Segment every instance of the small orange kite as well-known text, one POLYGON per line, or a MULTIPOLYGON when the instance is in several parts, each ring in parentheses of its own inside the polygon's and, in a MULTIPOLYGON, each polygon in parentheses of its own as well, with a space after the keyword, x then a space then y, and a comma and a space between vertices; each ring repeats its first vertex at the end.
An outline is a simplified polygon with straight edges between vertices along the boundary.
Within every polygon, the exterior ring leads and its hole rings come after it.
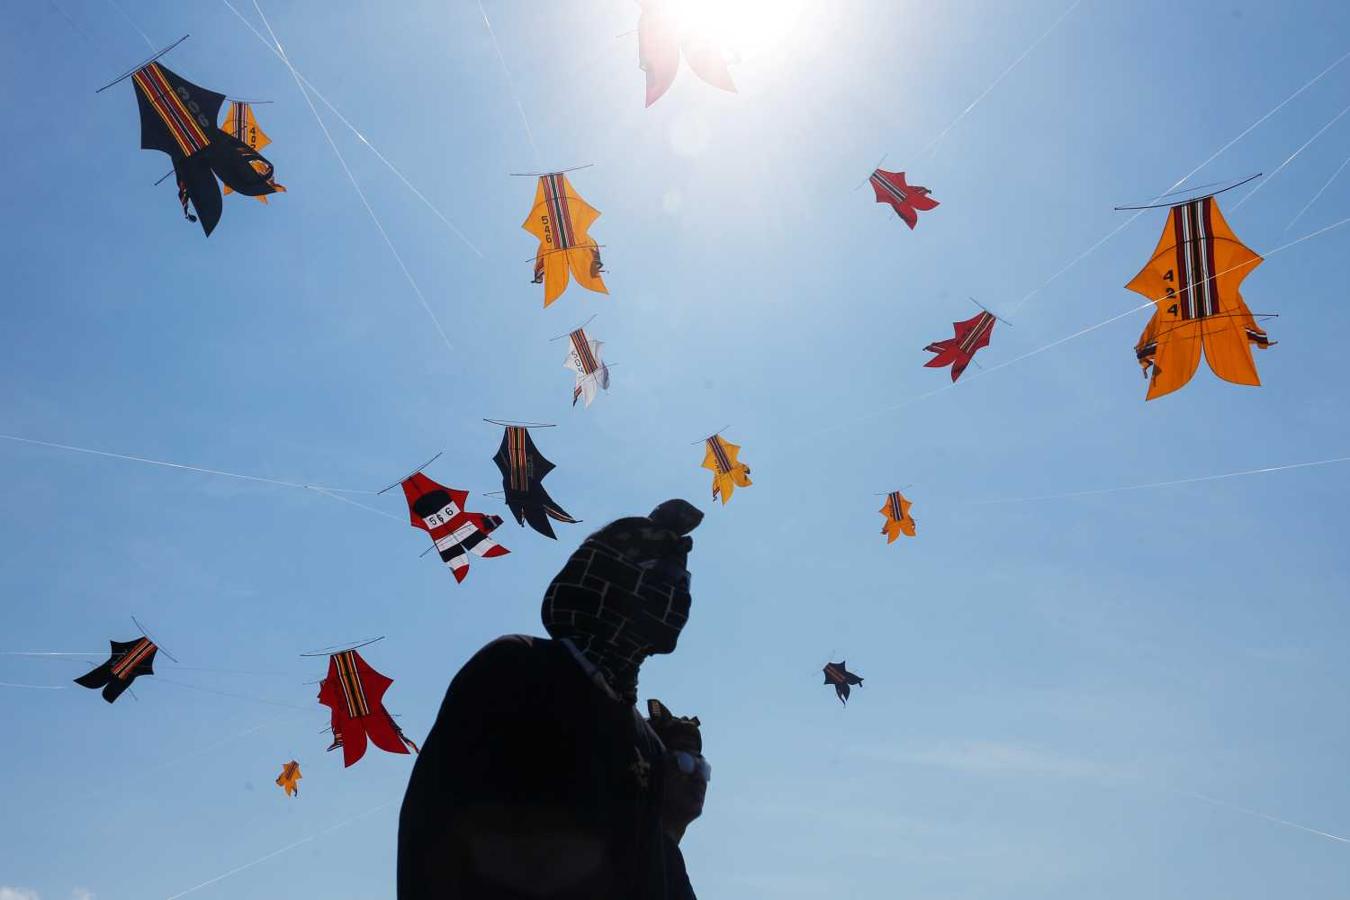
POLYGON ((916 524, 909 511, 912 505, 899 491, 893 491, 887 495, 887 499, 880 511, 886 519, 881 532, 887 537, 887 543, 893 543, 901 533, 913 538, 916 534, 916 524))
POLYGON ((298 781, 303 778, 297 761, 293 760, 283 765, 281 773, 276 780, 276 784, 284 790, 287 795, 293 797, 298 796, 298 781))
POLYGON ((737 458, 740 447, 723 439, 718 434, 705 439, 706 451, 702 466, 713 471, 712 495, 714 499, 721 498, 723 505, 727 503, 734 492, 735 487, 746 487, 752 484, 749 477, 750 469, 747 465, 738 462, 737 458))

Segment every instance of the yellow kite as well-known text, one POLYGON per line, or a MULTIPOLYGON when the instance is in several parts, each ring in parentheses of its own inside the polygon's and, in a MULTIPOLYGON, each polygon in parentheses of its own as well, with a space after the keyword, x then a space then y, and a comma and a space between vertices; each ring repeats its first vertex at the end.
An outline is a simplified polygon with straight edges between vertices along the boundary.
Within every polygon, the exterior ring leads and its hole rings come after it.
POLYGON ((734 492, 735 487, 749 487, 752 483, 749 477, 750 467, 737 461, 739 446, 726 441, 716 434, 706 439, 706 453, 702 466, 713 471, 712 495, 715 500, 720 496, 724 505, 728 502, 734 492))
POLYGON ((1150 400, 1184 387, 1196 372, 1202 352, 1215 375, 1232 383, 1257 386, 1260 382, 1250 345, 1265 349, 1272 344, 1243 301, 1239 289, 1242 279, 1264 259, 1241 243, 1222 216, 1217 202, 1211 195, 1172 207, 1152 258, 1126 287, 1154 301, 1156 309, 1136 346, 1136 355, 1146 377, 1152 372, 1146 399, 1150 400))
MULTIPOLYGON (((258 151, 270 144, 272 140, 259 128, 250 104, 242 101, 230 101, 229 110, 222 130, 241 141, 253 150, 258 151)), ((255 198, 266 205, 267 201, 266 196, 259 196, 255 198)), ((229 194, 233 192, 227 183, 224 187, 224 193, 229 194)), ((277 190, 284 192, 285 188, 277 185, 277 190)))
POLYGON ((916 524, 909 511, 912 505, 898 490, 888 494, 886 502, 880 510, 886 519, 881 532, 887 537, 887 543, 893 543, 901 533, 913 538, 916 534, 916 524))
POLYGON ((276 784, 284 790, 287 795, 293 797, 298 795, 298 781, 303 779, 298 762, 293 760, 283 765, 281 773, 276 780, 276 784))
POLYGON ((550 305, 567 287, 570 273, 582 287, 601 293, 609 293, 601 277, 603 268, 597 242, 586 232, 601 214, 577 195, 564 173, 540 175, 533 207, 522 227, 539 240, 533 282, 545 285, 544 306, 550 305))

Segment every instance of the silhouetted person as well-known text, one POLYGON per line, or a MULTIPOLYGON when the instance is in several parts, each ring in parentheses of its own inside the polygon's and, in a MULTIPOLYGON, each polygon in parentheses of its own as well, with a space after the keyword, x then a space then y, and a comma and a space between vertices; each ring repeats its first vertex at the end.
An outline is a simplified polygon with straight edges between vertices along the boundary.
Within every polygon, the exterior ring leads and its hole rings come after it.
POLYGON ((701 513, 685 501, 671 499, 646 516, 618 519, 587 538, 549 585, 542 606, 543 623, 551 639, 514 635, 496 639, 478 652, 453 679, 411 777, 399 819, 398 900, 664 900, 668 896, 660 812, 664 746, 635 708, 639 665, 650 655, 673 652, 691 606, 687 557, 701 513))

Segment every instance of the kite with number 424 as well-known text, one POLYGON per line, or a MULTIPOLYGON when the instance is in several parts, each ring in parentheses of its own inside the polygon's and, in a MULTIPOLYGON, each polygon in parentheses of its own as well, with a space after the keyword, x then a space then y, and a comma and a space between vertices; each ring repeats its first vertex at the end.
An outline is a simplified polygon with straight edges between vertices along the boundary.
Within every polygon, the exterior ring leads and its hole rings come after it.
POLYGON ((916 534, 916 524, 910 513, 912 503, 908 500, 898 491, 894 491, 887 494, 887 499, 880 511, 886 518, 881 533, 887 537, 887 544, 892 543, 902 534, 913 538, 916 534))
POLYGON ((537 450, 525 426, 507 425, 500 446, 493 458, 502 475, 506 503, 520 525, 529 524, 535 531, 549 538, 556 539, 549 519, 571 524, 579 522, 557 504, 542 485, 542 479, 556 467, 537 450))
MULTIPOLYGON (((245 101, 231 100, 222 130, 241 141, 254 151, 259 151, 271 143, 271 139, 258 126, 251 104, 245 101)), ((260 203, 267 204, 267 198, 264 194, 255 197, 260 203)), ((222 190, 227 195, 234 191, 227 183, 222 190)))
POLYGON ((564 173, 550 173, 539 177, 534 204, 522 227, 539 240, 534 269, 534 283, 543 283, 545 291, 544 306, 549 306, 567 288, 570 273, 582 287, 601 293, 608 293, 602 278, 603 266, 597 242, 588 235, 588 228, 599 218, 599 211, 587 204, 575 191, 564 173))
POLYGON ((996 319, 992 313, 984 310, 969 320, 953 323, 955 338, 930 343, 924 349, 937 355, 925 363, 925 367, 942 367, 951 365, 951 379, 954 383, 966 369, 977 351, 988 346, 996 319))
POLYGON ((586 407, 590 406, 598 391, 609 388, 609 370, 601 358, 601 348, 604 344, 587 336, 583 328, 579 328, 569 333, 569 350, 563 366, 577 373, 572 402, 574 407, 578 399, 584 398, 586 407))
POLYGON ((1171 207, 1161 237, 1149 262, 1126 287, 1153 301, 1156 308, 1136 347, 1136 357, 1149 380, 1147 401, 1185 386, 1196 372, 1202 352, 1215 376, 1236 384, 1258 386, 1260 382, 1251 347, 1266 349, 1274 343, 1258 325, 1238 290, 1244 277, 1264 260, 1241 242, 1222 216, 1216 198, 1207 196, 1171 207))
POLYGON ((394 681, 376 671, 353 649, 329 655, 328 675, 320 682, 319 702, 330 708, 334 739, 328 750, 343 748, 344 767, 349 767, 361 759, 369 742, 390 753, 408 754, 410 746, 415 753, 418 747, 404 735, 383 705, 383 696, 394 681))
POLYGON ((714 499, 721 498, 723 506, 729 501, 736 487, 746 487, 751 486, 749 466, 738 461, 739 445, 732 444, 716 434, 705 439, 706 452, 702 467, 713 471, 712 495, 714 499))
POLYGON ((905 172, 890 172, 877 168, 868 179, 874 190, 876 202, 889 204, 912 231, 917 225, 919 211, 931 211, 941 204, 929 196, 931 192, 927 187, 907 185, 905 172))
POLYGON ((245 142, 215 125, 225 96, 193 84, 157 62, 151 62, 131 74, 140 113, 142 148, 165 152, 172 161, 184 216, 190 221, 198 221, 209 236, 220 219, 223 206, 218 178, 229 189, 245 195, 258 197, 286 190, 273 180, 274 166, 245 142), (197 215, 189 212, 189 202, 197 215))
POLYGON ((669 89, 676 77, 682 55, 690 68, 704 82, 728 92, 736 92, 724 53, 716 41, 701 28, 689 11, 695 5, 681 0, 640 0, 641 10, 638 27, 640 68, 646 73, 646 106, 650 107, 669 89))
POLYGON ((450 569, 456 581, 462 583, 469 571, 469 553, 484 558, 504 556, 511 551, 492 540, 488 535, 503 522, 500 516, 466 511, 469 492, 454 489, 439 484, 420 472, 416 472, 401 483, 409 508, 412 526, 428 532, 442 560, 450 569))
POLYGON ((110 704, 116 701, 130 686, 137 677, 153 674, 153 662, 158 648, 147 636, 128 642, 109 641, 111 652, 108 660, 86 674, 74 679, 75 683, 90 689, 102 689, 102 697, 110 704))

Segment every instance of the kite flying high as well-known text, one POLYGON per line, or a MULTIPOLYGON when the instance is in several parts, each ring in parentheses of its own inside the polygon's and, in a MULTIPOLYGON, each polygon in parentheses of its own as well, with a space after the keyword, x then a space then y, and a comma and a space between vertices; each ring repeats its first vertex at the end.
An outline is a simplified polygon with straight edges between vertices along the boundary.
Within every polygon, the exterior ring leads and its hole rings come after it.
POLYGON ((563 293, 569 282, 569 272, 582 287, 601 293, 609 293, 601 277, 603 267, 597 242, 588 235, 588 228, 599 218, 600 212, 589 205, 575 191, 564 173, 553 173, 540 176, 532 209, 522 227, 538 239, 533 282, 545 284, 544 306, 548 306, 563 293))
POLYGON ((842 661, 839 663, 827 663, 823 670, 825 678, 824 684, 834 686, 836 693, 842 704, 846 705, 851 692, 851 685, 862 686, 863 678, 848 671, 846 661, 842 661))
POLYGON ((469 571, 469 553, 488 559, 505 555, 510 552, 487 536, 502 523, 502 517, 465 511, 468 492, 444 487, 418 471, 401 483, 409 508, 412 526, 428 532, 442 560, 450 568, 456 582, 463 582, 469 571))
MULTIPOLYGON (((251 104, 245 101, 231 100, 222 130, 239 140, 255 151, 259 151, 271 143, 271 139, 258 126, 251 104)), ((227 183, 222 191, 227 195, 234 191, 227 183)), ((268 202, 265 195, 259 195, 255 199, 264 204, 268 202)), ((282 187, 276 186, 279 191, 285 191, 282 187)))
POLYGON ((738 462, 739 445, 732 444, 716 434, 705 439, 706 452, 702 467, 713 471, 712 495, 714 499, 721 498, 723 506, 729 501, 736 487, 747 487, 752 485, 749 475, 751 470, 748 465, 738 462))
POLYGON ((275 783, 284 790, 287 795, 293 797, 298 796, 298 781, 303 778, 298 762, 293 760, 283 764, 281 774, 275 779, 275 783))
POLYGON ((394 681, 375 670, 353 649, 330 655, 327 675, 320 683, 319 702, 330 708, 333 742, 328 749, 343 748, 344 767, 349 767, 361 759, 366 750, 367 740, 389 753, 408 754, 410 746, 415 753, 418 748, 412 741, 405 737, 383 705, 383 696, 394 681))
POLYGON ((151 62, 131 74, 140 113, 142 149, 161 150, 171 157, 184 215, 190 221, 199 221, 208 237, 219 221, 222 211, 222 200, 217 177, 229 188, 242 194, 258 197, 285 190, 273 180, 274 166, 247 143, 215 126, 224 95, 196 86, 157 62, 151 62), (189 213, 189 202, 197 215, 189 213))
POLYGON ((894 491, 887 494, 887 499, 880 511, 886 519, 881 533, 887 537, 887 544, 892 543, 902 534, 913 538, 916 534, 916 524, 909 511, 912 505, 899 491, 894 491))
POLYGON ((912 231, 917 225, 919 211, 931 211, 939 205, 938 201, 931 199, 929 189, 925 187, 907 185, 904 172, 890 172, 877 168, 868 179, 874 190, 876 202, 889 204, 912 231))
POLYGON ((502 474, 506 503, 518 522, 523 526, 526 522, 537 532, 547 537, 557 539, 548 519, 566 523, 579 522, 557 504, 542 485, 542 479, 556 467, 540 453, 531 438, 527 427, 515 425, 505 426, 501 444, 493 459, 502 474))
POLYGON ((128 642, 109 641, 111 652, 108 660, 84 675, 74 679, 75 683, 91 689, 102 688, 102 697, 110 704, 116 701, 120 695, 130 687, 132 682, 139 676, 153 674, 153 662, 158 648, 147 636, 128 642))
POLYGON ((951 366, 951 380, 955 383, 971 362, 975 353, 989 344, 996 318, 992 313, 984 310, 969 320, 953 323, 955 338, 930 343, 925 347, 925 351, 937 354, 934 358, 925 363, 925 367, 938 367, 951 366))
POLYGON ((585 398, 585 407, 589 407, 600 389, 609 390, 609 370, 601 358, 602 342, 589 338, 582 327, 569 333, 569 350, 563 366, 574 371, 576 376, 572 402, 574 407, 578 399, 585 398))
POLYGON ((641 0, 641 11, 638 28, 639 42, 639 66, 646 74, 646 106, 651 107, 672 85, 678 71, 681 55, 698 77, 708 84, 729 92, 736 91, 723 51, 714 40, 700 29, 681 19, 679 12, 680 3, 672 0, 641 0))
POLYGON ((1260 382, 1251 348, 1267 349, 1272 343, 1244 302, 1239 289, 1243 278, 1264 260, 1240 241, 1222 216, 1215 197, 1207 196, 1171 207, 1161 237, 1149 262, 1126 287, 1153 301, 1156 308, 1136 347, 1136 357, 1150 381, 1146 399, 1152 400, 1185 386, 1196 372, 1202 352, 1215 376, 1236 384, 1258 386, 1260 382))

